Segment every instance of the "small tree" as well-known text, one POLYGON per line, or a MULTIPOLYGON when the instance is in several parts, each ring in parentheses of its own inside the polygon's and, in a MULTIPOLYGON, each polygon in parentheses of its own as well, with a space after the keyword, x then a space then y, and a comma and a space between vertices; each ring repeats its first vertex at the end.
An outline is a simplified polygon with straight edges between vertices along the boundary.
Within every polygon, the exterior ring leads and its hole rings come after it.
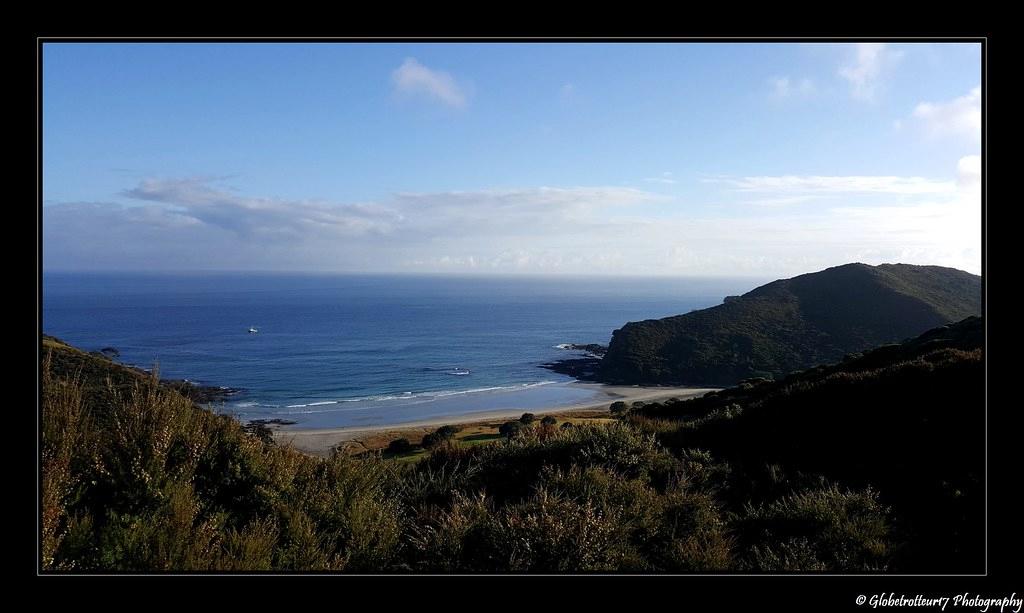
POLYGON ((391 441, 388 446, 387 450, 394 454, 403 454, 409 452, 412 448, 410 441, 406 438, 399 438, 391 441))
POLYGON ((421 446, 426 449, 431 449, 439 445, 443 441, 437 435, 436 433, 427 433, 423 438, 421 442, 421 446))
POLYGON ((536 419, 535 415, 531 413, 525 413, 520 417, 519 422, 525 425, 528 425, 534 422, 536 419))
POLYGON ((509 438, 511 438, 520 432, 525 426, 519 421, 510 421, 503 424, 499 427, 499 433, 509 438))
POLYGON ((425 435, 421 444, 425 448, 429 449, 442 445, 440 444, 448 443, 453 439, 455 434, 461 431, 461 427, 450 425, 443 425, 433 432, 425 435))
POLYGON ((458 426, 450 425, 445 425, 438 428, 434 433, 444 440, 448 440, 454 437, 454 435, 462 430, 462 428, 458 426))
POLYGON ((557 422, 556 418, 549 415, 542 418, 541 424, 545 426, 554 426, 557 422))
POLYGON ((621 415, 626 413, 628 409, 627 404, 622 401, 616 401, 610 405, 610 412, 614 415, 621 415))

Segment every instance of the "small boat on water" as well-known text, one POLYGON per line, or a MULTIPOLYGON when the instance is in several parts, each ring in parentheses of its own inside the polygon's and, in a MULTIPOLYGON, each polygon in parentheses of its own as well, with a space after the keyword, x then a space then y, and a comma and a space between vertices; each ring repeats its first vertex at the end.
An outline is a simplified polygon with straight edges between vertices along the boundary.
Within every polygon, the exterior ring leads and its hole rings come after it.
POLYGON ((254 334, 258 333, 258 329, 256 327, 252 326, 250 326, 248 330, 249 335, 250 334, 254 334))
POLYGON ((449 372, 449 374, 458 376, 465 375, 469 375, 471 371, 467 369, 461 368, 455 368, 449 372))

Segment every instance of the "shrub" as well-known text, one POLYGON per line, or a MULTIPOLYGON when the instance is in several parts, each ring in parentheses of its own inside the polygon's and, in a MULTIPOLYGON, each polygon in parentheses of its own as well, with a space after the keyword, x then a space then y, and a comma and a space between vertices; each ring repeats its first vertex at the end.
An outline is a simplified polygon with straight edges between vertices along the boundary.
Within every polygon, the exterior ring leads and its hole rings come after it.
POLYGON ((292 485, 285 497, 287 508, 304 513, 315 527, 315 538, 323 554, 321 558, 311 544, 306 550, 307 559, 324 559, 330 567, 355 572, 387 569, 397 557, 402 529, 402 514, 395 463, 372 456, 365 458, 355 458, 336 452, 331 458, 302 462, 296 471, 292 485))
POLYGON ((536 419, 535 415, 531 413, 525 413, 520 417, 519 422, 525 425, 528 425, 534 422, 536 419))
POLYGON ((78 378, 67 381, 55 381, 51 375, 50 363, 48 359, 43 368, 43 375, 42 470, 42 543, 43 569, 49 569, 61 566, 56 559, 58 548, 69 531, 70 515, 69 510, 76 502, 76 482, 82 478, 81 458, 90 456, 90 449, 84 448, 90 439, 91 422, 84 403, 82 384, 78 378))
POLYGON ((421 508, 431 505, 448 506, 460 492, 474 492, 479 489, 473 481, 479 471, 476 448, 465 448, 449 446, 440 448, 402 474, 398 484, 399 494, 407 508, 421 508))
POLYGON ((734 563, 732 552, 734 541, 727 534, 727 527, 724 515, 718 504, 708 493, 677 490, 665 497, 664 508, 658 526, 666 540, 662 541, 655 557, 663 569, 672 572, 713 572, 729 570, 734 563))
MULTIPOLYGON (((589 504, 560 498, 541 488, 528 502, 509 507, 489 520, 479 541, 486 551, 490 570, 501 572, 590 572, 631 570, 629 562, 636 559, 636 553, 628 539, 628 533, 616 511, 604 512, 589 504)), ((477 559, 485 557, 477 554, 477 559)))
POLYGON ((460 432, 462 428, 458 426, 449 425, 445 425, 440 427, 432 433, 425 435, 422 440, 421 445, 427 449, 433 449, 451 441, 456 433, 460 432))
POLYGON ((477 446, 472 449, 471 460, 479 471, 471 481, 479 488, 484 488, 496 503, 505 503, 511 500, 520 501, 535 491, 543 470, 566 469, 576 464, 581 467, 598 466, 610 469, 629 478, 646 477, 656 478, 662 483, 677 467, 679 462, 657 447, 653 438, 619 423, 578 426, 569 429, 555 430, 547 436, 538 430, 525 429, 502 444, 477 446))
POLYGON ((522 431, 524 427, 523 423, 519 421, 510 421, 503 424, 499 427, 499 433, 509 438, 514 436, 522 431))
POLYGON ((610 406, 610 412, 614 415, 620 415, 625 414, 628 410, 628 406, 625 402, 621 401, 615 401, 610 406))
POLYGON ((455 434, 456 434, 462 430, 461 426, 449 425, 445 425, 438 428, 434 433, 443 440, 447 440, 453 438, 455 434))
POLYGON ((486 530, 486 526, 494 512, 484 495, 468 496, 457 492, 449 510, 433 506, 412 527, 410 538, 415 557, 414 562, 419 570, 434 572, 480 571, 486 564, 487 553, 479 544, 479 536, 486 530))
POLYGON ((225 536, 221 558, 214 563, 217 570, 228 570, 243 571, 262 570, 266 571, 274 569, 273 559, 278 537, 278 530, 274 521, 270 519, 253 521, 240 530, 230 529, 225 536))
POLYGON ((401 454, 408 453, 412 448, 410 441, 406 438, 399 438, 391 441, 386 449, 391 453, 396 454, 401 454))
POLYGON ((340 569, 345 566, 341 560, 336 559, 334 565, 327 552, 329 545, 323 535, 318 534, 316 524, 302 510, 296 510, 286 514, 286 523, 281 546, 278 552, 277 566, 282 569, 291 570, 321 570, 340 569))
POLYGON ((752 569, 765 571, 798 570, 878 571, 886 569, 889 555, 889 529, 886 518, 887 509, 879 503, 877 493, 870 488, 860 491, 842 491, 833 485, 822 489, 805 491, 787 496, 769 504, 747 505, 746 512, 738 524, 739 533, 750 547, 751 555, 746 564, 752 569))
POLYGON ((545 426, 553 426, 557 423, 557 419, 552 416, 548 415, 541 419, 541 424, 545 426))
POLYGON ((543 487, 562 498, 592 505, 605 514, 616 514, 631 531, 649 534, 655 531, 663 501, 656 490, 648 484, 645 478, 631 479, 613 470, 597 466, 585 467, 575 465, 565 469, 545 468, 539 477, 543 487))

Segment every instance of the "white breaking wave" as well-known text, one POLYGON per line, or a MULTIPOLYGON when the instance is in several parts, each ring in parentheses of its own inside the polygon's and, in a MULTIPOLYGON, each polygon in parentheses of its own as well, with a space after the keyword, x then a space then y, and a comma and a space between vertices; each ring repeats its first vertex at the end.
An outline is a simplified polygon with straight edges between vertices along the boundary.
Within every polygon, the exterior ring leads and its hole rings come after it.
MULTIPOLYGON (((559 383, 559 381, 542 381, 504 386, 496 386, 476 388, 464 390, 438 391, 421 392, 417 393, 407 391, 397 395, 392 394, 311 402, 280 406, 255 402, 248 402, 236 404, 233 408, 240 408, 261 407, 273 409, 309 409, 313 407, 361 402, 371 403, 399 400, 415 400, 415 404, 430 402, 437 399, 463 395, 505 391, 515 391, 559 383)), ((274 414, 285 415, 364 410, 373 408, 372 404, 370 406, 296 411, 283 410, 275 411, 274 414)))
POLYGON ((437 397, 445 397, 475 393, 504 390, 517 390, 557 383, 559 381, 544 381, 540 382, 519 384, 510 386, 500 386, 477 388, 466 390, 461 390, 441 392, 434 392, 430 394, 437 397))
POLYGON ((334 400, 329 401, 314 402, 306 404, 287 405, 286 408, 298 408, 310 406, 316 406, 325 405, 336 404, 341 401, 334 400))

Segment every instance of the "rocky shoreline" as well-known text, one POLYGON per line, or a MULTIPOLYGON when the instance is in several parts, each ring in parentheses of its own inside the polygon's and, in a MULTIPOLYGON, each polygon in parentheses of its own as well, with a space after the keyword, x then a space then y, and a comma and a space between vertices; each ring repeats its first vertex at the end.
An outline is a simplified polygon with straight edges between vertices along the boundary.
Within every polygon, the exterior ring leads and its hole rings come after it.
POLYGON ((200 385, 186 379, 181 380, 161 380, 161 383, 177 391, 187 398, 199 404, 206 404, 219 402, 223 402, 243 392, 243 389, 224 386, 218 386, 200 385))
POLYGON ((539 367, 572 377, 580 381, 593 382, 598 382, 598 372, 602 359, 607 351, 607 347, 599 344, 583 344, 567 343, 556 346, 560 349, 569 351, 582 352, 582 356, 558 360, 540 365, 539 367))
MULTIPOLYGON (((245 391, 244 389, 225 386, 202 385, 187 379, 160 379, 161 384, 178 392, 190 400, 198 404, 207 404, 225 401, 245 391)), ((115 347, 107 346, 98 351, 90 351, 90 355, 110 361, 148 377, 152 375, 152 370, 120 362, 121 352, 115 347)), ((48 336, 54 340, 63 344, 68 344, 56 337, 48 336)))
POLYGON ((564 343, 565 344, 556 345, 556 348, 564 350, 584 352, 589 357, 601 358, 608 352, 608 346, 597 344, 586 344, 564 343))
POLYGON ((296 421, 278 418, 273 418, 271 419, 257 419, 249 420, 246 424, 255 425, 261 425, 265 426, 274 425, 296 425, 296 421))

